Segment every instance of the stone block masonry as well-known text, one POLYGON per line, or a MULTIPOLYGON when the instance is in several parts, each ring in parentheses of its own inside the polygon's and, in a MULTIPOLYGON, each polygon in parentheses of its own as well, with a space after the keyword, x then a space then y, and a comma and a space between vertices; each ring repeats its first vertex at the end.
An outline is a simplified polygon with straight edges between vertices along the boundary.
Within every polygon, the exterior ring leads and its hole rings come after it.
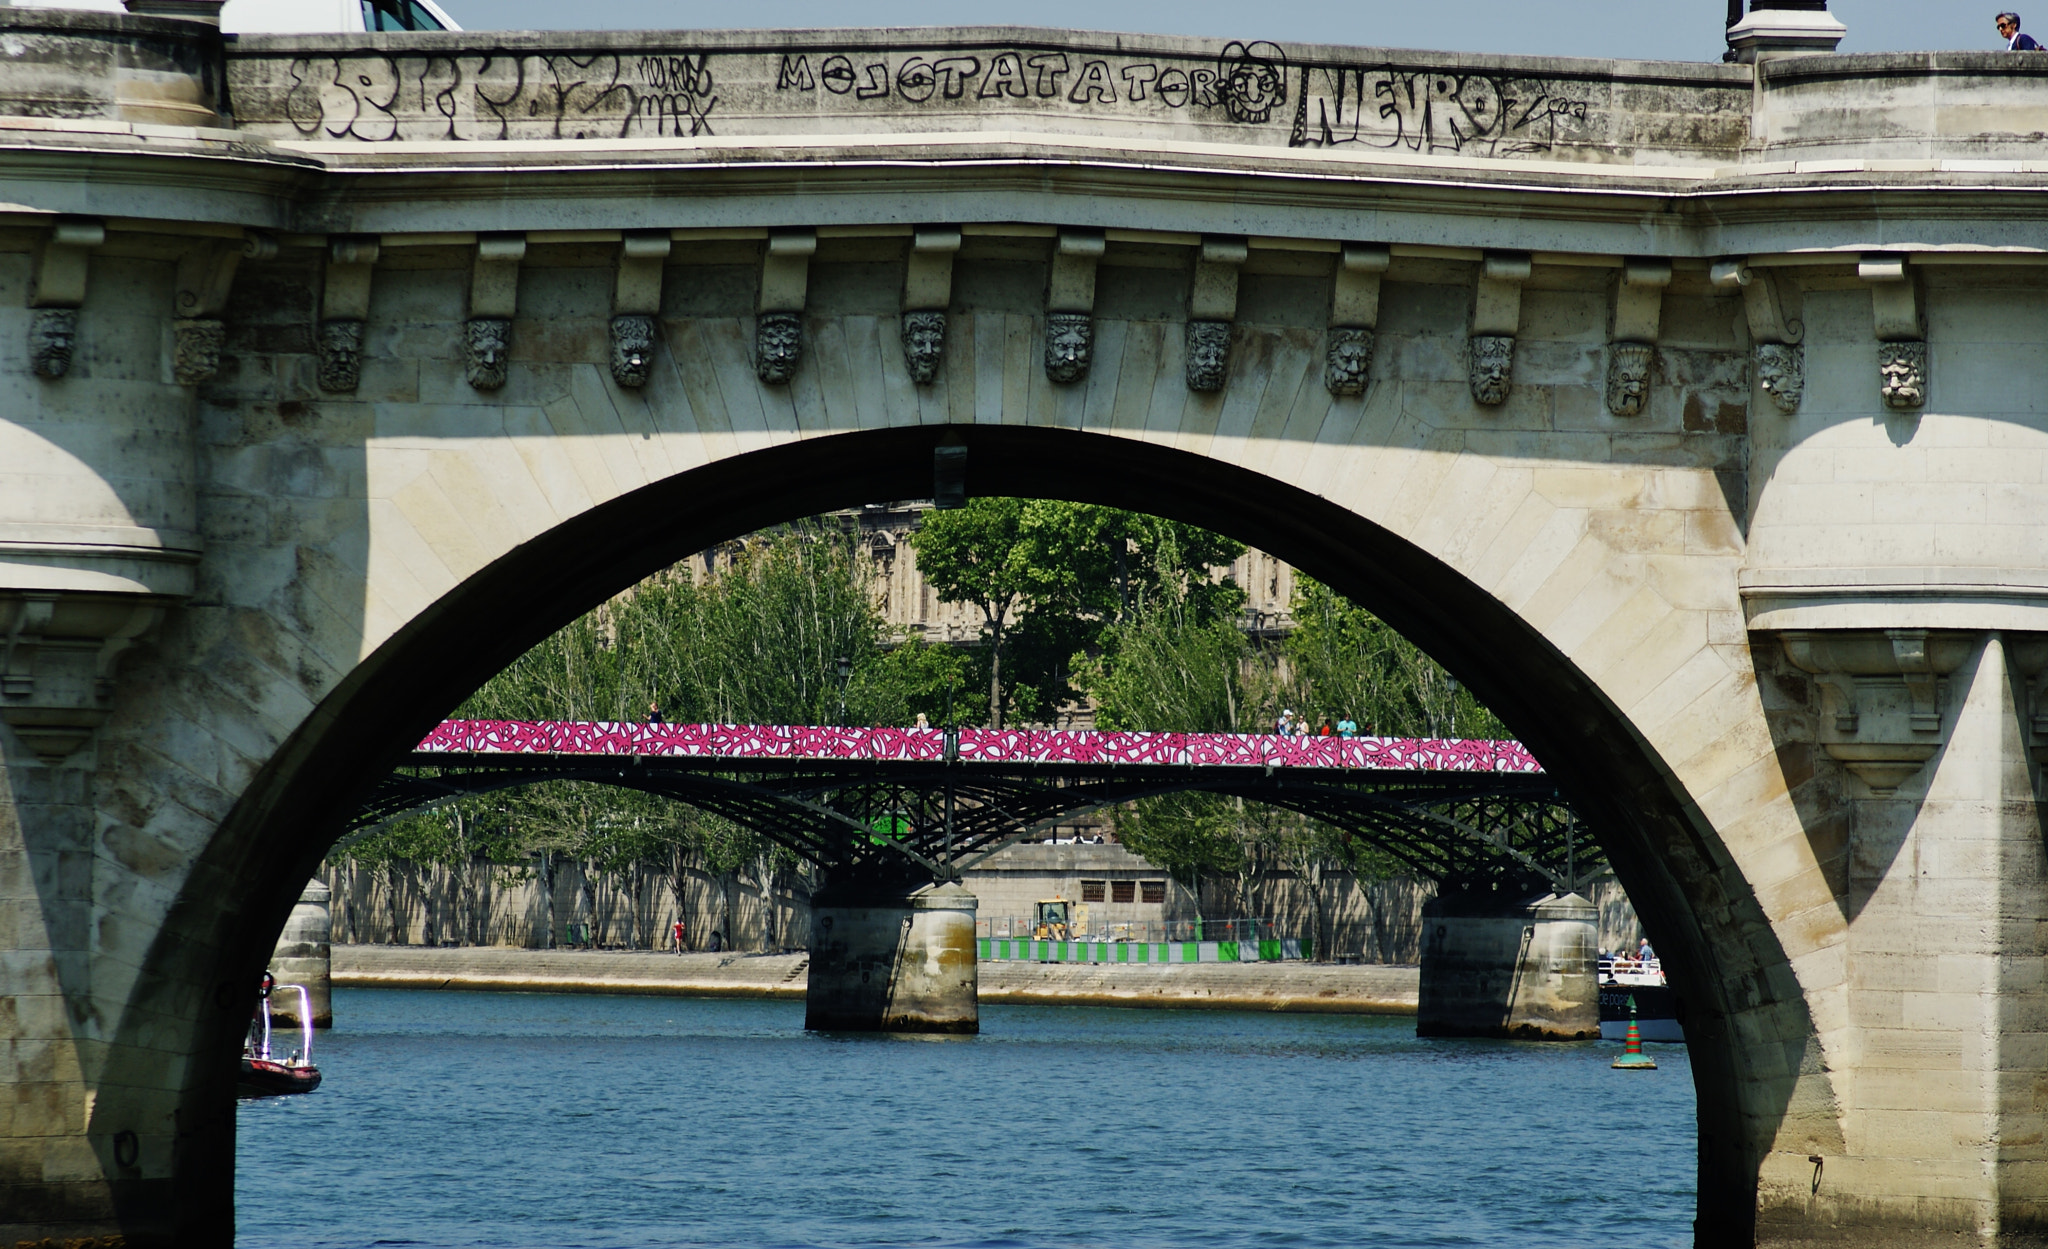
MULTIPOLYGON (((1699 1245, 2039 1244, 2048 1200, 2041 1071, 2044 754, 2048 754, 2048 365, 2047 58, 1967 53, 1787 56, 1750 65, 1660 65, 1004 29, 245 37, 174 19, 0 7, 0 780, 0 1239, 218 1245, 233 1240, 232 1063, 262 964, 352 806, 400 748, 555 626, 674 560, 767 524, 873 501, 931 497, 937 446, 968 494, 1064 497, 1162 513, 1228 533, 1358 599, 1434 653, 1526 742, 1600 839, 1683 999, 1700 1112, 1699 1245), (904 337, 904 312, 939 312, 936 283, 908 280, 921 235, 951 255, 943 337, 904 337)), ((1265 974, 1264 966, 1055 969, 1069 975, 1265 974)))

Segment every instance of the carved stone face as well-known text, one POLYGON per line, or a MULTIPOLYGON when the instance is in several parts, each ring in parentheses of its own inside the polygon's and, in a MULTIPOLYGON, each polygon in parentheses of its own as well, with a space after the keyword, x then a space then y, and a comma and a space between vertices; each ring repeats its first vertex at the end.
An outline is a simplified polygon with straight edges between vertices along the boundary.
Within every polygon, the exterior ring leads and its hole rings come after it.
POLYGON ((1755 356, 1758 383, 1781 411, 1788 415, 1797 412, 1803 397, 1803 350, 1797 345, 1777 343, 1764 343, 1756 345, 1755 356))
POLYGON ((176 319, 174 327, 173 371, 176 382, 181 385, 197 385, 212 379, 218 372, 226 336, 224 323, 214 318, 176 319))
POLYGON ((1086 313, 1048 313, 1045 361, 1046 372, 1049 379, 1057 383, 1071 383, 1085 377, 1089 369, 1092 351, 1092 317, 1086 313))
POLYGON ((902 321, 902 341, 906 362, 913 381, 919 384, 927 384, 935 380, 943 353, 947 314, 941 311, 914 311, 904 313, 902 321))
POLYGON ((360 381, 362 322, 350 320, 323 321, 319 326, 316 342, 318 362, 317 381, 321 390, 333 393, 354 392, 360 381))
POLYGON ((1189 389, 1207 392, 1221 390, 1225 383, 1231 328, 1230 322, 1214 321, 1191 321, 1186 324, 1186 376, 1189 389))
POLYGON ((757 319, 756 358, 757 375, 763 383, 773 385, 787 384, 794 376, 801 356, 802 340, 801 320, 799 314, 784 312, 760 313, 757 319))
POLYGON ((467 367, 466 375, 470 385, 479 390, 494 390, 502 387, 506 380, 510 322, 504 319, 478 318, 466 322, 467 367))
POLYGON ((1607 405, 1611 413, 1617 416, 1633 417, 1641 414, 1646 404, 1650 373, 1655 350, 1646 344, 1616 344, 1611 348, 1607 382, 1607 405))
POLYGON ((76 336, 77 314, 76 309, 46 308, 35 311, 29 334, 29 348, 33 371, 39 376, 52 379, 64 377, 71 365, 76 336))
POLYGON ((1513 337, 1497 335, 1474 335, 1470 341, 1469 380, 1472 395, 1479 404, 1494 406, 1505 402, 1510 392, 1514 341, 1513 337))
POLYGON ((1882 396, 1887 407, 1903 411, 1917 410, 1924 405, 1926 396, 1927 346, 1924 341, 1879 343, 1879 349, 1882 396))
POLYGON ((623 388, 636 388, 644 386, 648 380, 654 345, 654 320, 651 316, 627 314, 613 317, 610 323, 612 350, 610 369, 615 382, 623 388))
POLYGON ((1328 332, 1325 380, 1327 388, 1332 395, 1355 395, 1363 393, 1368 380, 1375 333, 1369 329, 1350 327, 1333 327, 1328 332))

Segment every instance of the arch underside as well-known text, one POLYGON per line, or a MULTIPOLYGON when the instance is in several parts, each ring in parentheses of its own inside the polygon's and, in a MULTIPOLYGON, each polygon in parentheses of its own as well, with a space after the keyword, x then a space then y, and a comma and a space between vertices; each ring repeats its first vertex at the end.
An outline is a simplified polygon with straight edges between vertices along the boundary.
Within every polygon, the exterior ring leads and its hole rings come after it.
MULTIPOLYGON (((342 679, 256 778, 211 843, 194 881, 237 881, 234 898, 192 898, 188 914, 218 930, 200 949, 221 951, 215 968, 190 968, 193 948, 160 944, 154 957, 183 978, 230 984, 252 976, 301 887, 375 788, 444 714, 490 676, 556 629, 615 593, 694 552, 777 523, 869 501, 929 496, 935 439, 950 431, 967 445, 969 492, 1108 504, 1202 525, 1274 554, 1371 609, 1442 661, 1546 763, 1546 780, 1596 835, 1684 997, 1701 1112, 1701 1243, 1746 1243, 1754 1216, 1757 1156, 1792 1103, 1797 1070, 1750 1068, 1733 1023, 1742 1012, 1772 1014, 1771 1029, 1806 1038, 1812 1031, 1794 984, 1756 976, 1753 960, 1775 939, 1755 900, 1721 869, 1731 859, 1664 763, 1602 689, 1515 611, 1426 551, 1334 501, 1228 461, 1147 440, 1057 428, 979 425, 882 429, 802 438, 675 474, 591 508, 518 545, 415 614, 342 679)), ((226 1099, 239 1022, 227 1011, 207 1019, 185 1096, 199 1114, 212 1098, 226 1099)), ((232 1172, 192 1190, 198 1200, 228 1201, 232 1172)), ((1304 793, 1296 810, 1341 823, 1345 813, 1304 793)), ((1361 833, 1389 837, 1378 814, 1354 819, 1361 833)))
POLYGON ((456 796, 488 793, 548 781, 577 781, 629 789, 682 802, 745 826, 844 880, 899 884, 951 878, 1012 843, 1040 837, 1058 824, 1144 798, 1194 791, 1279 807, 1325 822, 1359 843, 1381 850, 1446 890, 1521 898, 1540 891, 1577 892, 1605 867, 1604 854, 1542 775, 1443 772, 1404 774, 1237 768, 1058 768, 1019 772, 971 764, 746 765, 744 760, 576 758, 464 759, 438 754, 414 757, 408 767, 384 779, 350 824, 351 835, 456 796))

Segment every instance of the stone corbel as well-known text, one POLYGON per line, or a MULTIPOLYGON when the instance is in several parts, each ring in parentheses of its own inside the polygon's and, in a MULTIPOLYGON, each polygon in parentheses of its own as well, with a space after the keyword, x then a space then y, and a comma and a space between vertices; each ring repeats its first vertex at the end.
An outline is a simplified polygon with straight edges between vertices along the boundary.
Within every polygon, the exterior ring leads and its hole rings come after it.
POLYGON ((246 250, 243 241, 210 241, 192 248, 181 257, 177 268, 174 301, 173 376, 179 385, 200 385, 217 375, 226 327, 220 315, 225 309, 236 270, 246 250))
POLYGON ((1615 293, 1613 336, 1606 382, 1606 403, 1611 414, 1628 418, 1642 414, 1647 404, 1656 344, 1660 333, 1663 295, 1672 278, 1672 265, 1667 258, 1639 258, 1626 260, 1615 293))
POLYGON ((1382 279, 1390 264, 1390 248, 1384 244, 1344 243, 1335 276, 1331 314, 1326 345, 1325 388, 1333 395, 1363 394, 1370 377, 1382 279))
POLYGON ((317 381, 321 390, 333 393, 353 392, 359 385, 364 326, 368 315, 373 272, 380 255, 380 242, 374 237, 344 237, 330 239, 324 277, 320 320, 316 331, 317 381))
POLYGON ((673 245, 668 231, 628 231, 622 240, 609 330, 612 348, 610 370, 615 383, 623 388, 642 388, 648 380, 656 335, 656 319, 660 313, 664 267, 673 245))
POLYGON ((473 261, 466 329, 466 378, 475 390, 490 391, 502 388, 507 378, 509 340, 512 321, 516 315, 519 271, 528 246, 524 233, 496 233, 479 235, 473 261))
POLYGON ((954 259, 962 244, 962 234, 958 227, 935 226, 916 229, 907 261, 902 306, 901 339, 908 371, 914 383, 925 386, 935 380, 943 357, 947 311, 950 304, 954 259))
POLYGON ((1858 265, 1858 277, 1870 285, 1873 304, 1873 326, 1878 343, 1880 391, 1886 407, 1898 411, 1917 411, 1925 405, 1928 376, 1928 353, 1915 278, 1902 255, 1865 254, 1858 265))
POLYGON ((1188 388, 1210 393, 1222 389, 1226 380, 1230 338, 1236 312, 1239 269, 1248 257, 1248 242, 1240 237, 1210 237, 1204 237, 1195 265, 1185 332, 1185 371, 1188 388))
POLYGON ((1949 675, 1969 659, 1977 643, 1975 634, 1918 629, 1832 631, 1787 631, 1779 636, 1786 655, 1794 665, 1814 676, 1824 695, 1819 744, 1880 796, 1890 795, 1935 753, 1944 738, 1949 675))
POLYGON ((785 385, 793 378, 802 354, 802 315, 807 299, 808 265, 816 250, 816 232, 810 229, 776 231, 770 234, 764 255, 757 313, 756 356, 757 377, 765 384, 785 385))
POLYGON ((1711 268, 1711 281, 1717 287, 1741 289, 1753 349, 1757 382, 1781 412, 1790 415, 1797 411, 1803 398, 1803 323, 1788 313, 1787 296, 1797 297, 1796 285, 1768 270, 1755 270, 1739 259, 1717 261, 1711 268))
POLYGON ((1105 234, 1099 230, 1061 230, 1053 256, 1048 281, 1045 368, 1048 379, 1056 383, 1073 383, 1087 376, 1092 356, 1092 316, 1097 266, 1106 249, 1105 234))
POLYGON ((1533 271, 1529 253, 1490 252, 1486 254, 1475 289, 1468 361, 1470 389, 1476 403, 1495 407, 1505 402, 1511 391, 1514 344, 1519 331, 1522 287, 1533 271))
POLYGON ((0 716, 40 758, 54 763, 73 752, 105 721, 109 711, 119 656, 160 622, 166 607, 158 600, 124 595, 60 592, 0 592, 0 716))
POLYGON ((42 239, 35 254, 31 278, 29 308, 36 310, 30 324, 29 349, 32 371, 41 378, 56 379, 68 374, 75 350, 78 314, 87 290, 90 252, 105 242, 105 226, 97 220, 58 221, 42 239))

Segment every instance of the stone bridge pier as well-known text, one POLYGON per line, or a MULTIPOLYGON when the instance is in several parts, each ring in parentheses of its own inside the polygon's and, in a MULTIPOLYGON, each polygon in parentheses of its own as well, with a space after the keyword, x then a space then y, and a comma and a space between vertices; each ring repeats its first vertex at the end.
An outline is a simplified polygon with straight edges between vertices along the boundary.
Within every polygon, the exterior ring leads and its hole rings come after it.
MULTIPOLYGON (((305 884, 370 786, 476 685, 566 621, 689 553, 772 523, 874 500, 1008 494, 1109 503, 1201 523, 1268 550, 1367 605, 1445 662, 1528 743, 1611 857, 1682 997, 1699 1108, 1698 1245, 2048 1244, 2048 914, 2041 771, 2048 744, 2048 177, 2048 57, 1829 55, 1812 5, 1763 13, 1810 44, 1730 65, 1618 63, 1003 29, 236 38, 191 21, 0 7, 0 850, 0 1242, 212 1247, 233 1238, 234 1060, 257 980, 305 884)), ((959 910, 902 907, 944 977, 959 910)), ((842 961, 877 957, 873 930, 842 961)))

